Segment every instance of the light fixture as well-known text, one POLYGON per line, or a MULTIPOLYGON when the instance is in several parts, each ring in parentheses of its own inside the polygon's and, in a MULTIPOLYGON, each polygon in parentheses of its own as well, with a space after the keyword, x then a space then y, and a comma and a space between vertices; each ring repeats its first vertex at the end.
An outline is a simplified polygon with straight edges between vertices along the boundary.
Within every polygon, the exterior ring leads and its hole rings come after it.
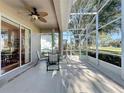
POLYGON ((35 20, 39 19, 38 18, 38 16, 36 15, 32 15, 32 19, 35 20))

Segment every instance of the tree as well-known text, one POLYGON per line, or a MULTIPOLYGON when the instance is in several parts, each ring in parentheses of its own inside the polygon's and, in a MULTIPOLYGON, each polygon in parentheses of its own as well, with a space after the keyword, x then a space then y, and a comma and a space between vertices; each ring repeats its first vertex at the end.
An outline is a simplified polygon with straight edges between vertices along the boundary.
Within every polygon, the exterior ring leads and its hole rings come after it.
MULTIPOLYGON (((119 17, 121 16, 121 0, 110 0, 108 4, 103 8, 99 14, 99 27, 100 27, 119 17)), ((73 5, 71 11, 72 13, 87 12, 98 12, 99 9, 105 4, 106 0, 77 0, 73 5)), ((80 28, 86 28, 87 24, 89 24, 93 18, 95 16, 81 15, 71 15, 70 17, 70 21, 68 25, 68 28, 72 29, 75 28, 73 29, 80 28)), ((100 33, 104 32, 106 34, 121 33, 117 30, 121 27, 121 20, 119 20, 115 22, 110 25, 107 26, 99 30, 100 33)), ((95 29, 95 24, 96 24, 94 21, 93 23, 88 30, 88 32, 94 31, 95 29)), ((105 42, 109 40, 110 42, 111 38, 110 36, 106 35, 103 41, 105 41, 105 42), (106 37, 107 36, 107 39, 106 37)), ((76 31, 74 31, 72 30, 73 35, 78 34, 80 34, 82 30, 76 31)), ((79 46, 80 42, 75 40, 77 46, 78 44, 79 46)), ((84 30, 83 34, 86 34, 86 30, 84 30)), ((84 39, 85 37, 86 36, 82 36, 81 39, 84 39)), ((74 38, 77 38, 77 36, 74 36, 74 38)), ((106 45, 104 44, 106 43, 102 44, 102 45, 106 45)))

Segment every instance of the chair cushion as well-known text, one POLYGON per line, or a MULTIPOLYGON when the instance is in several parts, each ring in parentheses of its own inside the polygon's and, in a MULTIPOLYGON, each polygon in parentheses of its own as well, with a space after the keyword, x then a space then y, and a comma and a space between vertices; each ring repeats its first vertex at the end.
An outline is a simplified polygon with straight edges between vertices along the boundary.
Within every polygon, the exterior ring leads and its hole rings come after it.
POLYGON ((49 63, 54 63, 58 62, 58 54, 49 54, 48 58, 49 56, 49 63))

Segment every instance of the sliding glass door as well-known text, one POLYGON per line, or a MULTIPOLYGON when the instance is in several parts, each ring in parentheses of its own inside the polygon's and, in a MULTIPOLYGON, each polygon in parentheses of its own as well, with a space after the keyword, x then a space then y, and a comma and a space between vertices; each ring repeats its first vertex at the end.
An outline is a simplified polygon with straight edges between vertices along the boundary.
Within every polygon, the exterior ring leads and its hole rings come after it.
POLYGON ((19 63, 20 57, 19 59, 20 55, 19 51, 20 49, 20 35, 19 24, 17 24, 9 20, 4 17, 0 18, 2 19, 1 22, 1 69, 2 71, 0 72, 4 73, 17 67, 20 65, 20 61, 19 63))
POLYGON ((1 35, 0 42, 1 52, 0 50, 1 57, 0 55, 1 63, 0 61, 1 69, 1 74, 3 74, 20 66, 27 63, 31 62, 31 33, 30 29, 27 28, 17 23, 12 21, 9 19, 5 17, 1 16, 1 30, 0 37, 1 35))

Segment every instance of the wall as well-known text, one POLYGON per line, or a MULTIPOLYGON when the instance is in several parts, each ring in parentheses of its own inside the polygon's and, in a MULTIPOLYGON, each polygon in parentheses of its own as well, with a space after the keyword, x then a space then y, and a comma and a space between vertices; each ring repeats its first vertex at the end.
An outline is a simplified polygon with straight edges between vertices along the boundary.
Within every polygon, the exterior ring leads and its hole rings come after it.
POLYGON ((37 59, 36 50, 40 50, 40 31, 37 26, 36 26, 30 22, 30 20, 26 17, 22 15, 18 14, 18 12, 14 9, 0 0, 0 13, 10 19, 22 25, 26 26, 26 27, 31 29, 32 30, 31 34, 32 34, 31 38, 32 42, 31 41, 32 49, 31 47, 32 53, 31 52, 32 58, 32 62, 30 62, 30 63, 23 66, 19 68, 17 68, 9 72, 8 72, 4 75, 0 76, 0 83, 0 87, 2 83, 1 82, 2 82, 6 83, 5 82, 19 74, 28 69, 33 65, 33 63, 37 62, 37 59))

